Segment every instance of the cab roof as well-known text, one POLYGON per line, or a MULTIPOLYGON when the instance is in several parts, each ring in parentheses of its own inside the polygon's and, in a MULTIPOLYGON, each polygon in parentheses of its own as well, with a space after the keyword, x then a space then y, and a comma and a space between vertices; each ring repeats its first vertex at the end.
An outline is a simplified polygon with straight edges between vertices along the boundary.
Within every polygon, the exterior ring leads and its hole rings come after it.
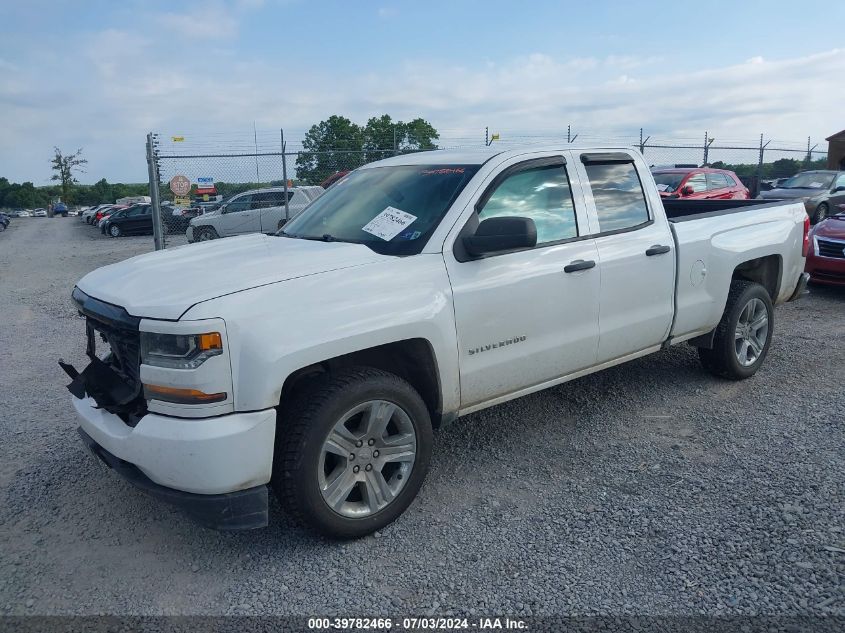
POLYGON ((412 165, 481 165, 496 156, 506 159, 528 153, 543 152, 594 151, 620 151, 637 153, 633 148, 615 146, 611 147, 581 146, 566 144, 558 145, 528 145, 501 147, 464 148, 422 151, 404 154, 369 163, 361 168, 412 165))

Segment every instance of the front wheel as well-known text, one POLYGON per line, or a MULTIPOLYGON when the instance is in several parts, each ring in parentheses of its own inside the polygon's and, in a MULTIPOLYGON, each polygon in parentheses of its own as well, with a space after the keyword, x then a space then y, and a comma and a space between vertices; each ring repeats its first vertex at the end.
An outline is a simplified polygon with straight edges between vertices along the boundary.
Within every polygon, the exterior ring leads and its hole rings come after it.
POLYGON ((281 413, 281 422, 274 463, 273 486, 282 504, 301 522, 332 538, 357 538, 376 531, 396 519, 411 503, 421 487, 428 467, 432 445, 432 426, 427 408, 414 388, 396 375, 376 369, 359 367, 324 376, 309 383, 281 413))
POLYGON ((199 241, 197 242, 212 240, 218 238, 216 231, 210 227, 203 227, 198 229, 197 235, 195 241, 199 241))
POLYGON ((117 225, 111 225, 108 230, 109 234, 113 237, 120 237, 121 233, 121 228, 117 225))
POLYGON ((826 218, 828 214, 829 208, 827 203, 820 203, 817 207, 813 216, 812 221, 813 224, 817 224, 826 218))
POLYGON ((721 320, 717 327, 712 349, 699 348, 699 357, 705 368, 715 375, 734 380, 749 378, 757 372, 767 355, 773 333, 774 317, 772 303, 768 293, 760 284, 742 280, 736 280, 731 283, 727 304, 721 320))

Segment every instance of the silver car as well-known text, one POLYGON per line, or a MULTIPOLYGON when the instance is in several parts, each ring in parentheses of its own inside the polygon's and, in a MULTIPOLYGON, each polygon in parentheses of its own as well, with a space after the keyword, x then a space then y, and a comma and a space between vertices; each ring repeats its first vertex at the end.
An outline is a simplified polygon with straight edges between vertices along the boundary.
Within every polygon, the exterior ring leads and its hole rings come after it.
MULTIPOLYGON (((217 209, 191 219, 186 234, 189 242, 193 242, 257 232, 268 234, 276 232, 285 217, 284 187, 274 187, 247 191, 232 197, 217 209)), ((292 217, 321 195, 325 190, 319 186, 301 186, 288 189, 288 214, 292 217)))

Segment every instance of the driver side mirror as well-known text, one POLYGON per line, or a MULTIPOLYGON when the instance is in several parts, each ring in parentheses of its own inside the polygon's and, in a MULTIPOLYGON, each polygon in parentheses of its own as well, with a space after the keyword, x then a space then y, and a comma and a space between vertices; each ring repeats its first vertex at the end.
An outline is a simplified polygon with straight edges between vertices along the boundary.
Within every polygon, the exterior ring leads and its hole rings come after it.
POLYGON ((845 185, 840 185, 833 189, 834 190, 830 193, 836 193, 845 191, 845 185))
POLYGON ((680 193, 683 196, 688 196, 693 194, 694 190, 692 186, 688 185, 685 185, 687 186, 682 187, 680 193))
POLYGON ((474 235, 463 237, 463 243, 468 253, 476 257, 511 250, 527 248, 533 248, 537 242, 536 225, 532 219, 523 217, 493 217, 484 220, 479 224, 474 235))

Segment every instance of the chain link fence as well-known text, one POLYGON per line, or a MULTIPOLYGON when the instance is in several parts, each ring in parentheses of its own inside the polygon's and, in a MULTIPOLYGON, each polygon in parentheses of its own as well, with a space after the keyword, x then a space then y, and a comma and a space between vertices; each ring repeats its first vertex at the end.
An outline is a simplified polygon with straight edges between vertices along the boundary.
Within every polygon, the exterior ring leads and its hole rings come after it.
MULTIPOLYGON (((328 186, 347 172, 369 162, 425 148, 387 131, 379 138, 335 138, 328 149, 315 151, 309 147, 304 134, 286 140, 284 131, 253 131, 249 134, 213 133, 169 135, 154 133, 148 135, 147 159, 150 170, 150 191, 161 210, 160 235, 155 236, 157 249, 185 242, 184 233, 190 218, 213 208, 236 194, 261 188, 312 185, 328 186), (190 186, 178 195, 171 190, 170 182, 177 178, 190 186)), ((827 152, 811 144, 769 140, 763 135, 752 141, 717 141, 706 133, 699 139, 654 139, 642 130, 635 136, 579 134, 569 126, 561 131, 536 132, 502 131, 492 134, 489 128, 474 133, 470 130, 441 130, 435 144, 441 149, 473 148, 488 145, 505 148, 518 145, 568 143, 582 145, 629 147, 639 150, 651 166, 709 166, 732 170, 755 195, 773 180, 790 176, 804 169, 826 168, 827 152)))

